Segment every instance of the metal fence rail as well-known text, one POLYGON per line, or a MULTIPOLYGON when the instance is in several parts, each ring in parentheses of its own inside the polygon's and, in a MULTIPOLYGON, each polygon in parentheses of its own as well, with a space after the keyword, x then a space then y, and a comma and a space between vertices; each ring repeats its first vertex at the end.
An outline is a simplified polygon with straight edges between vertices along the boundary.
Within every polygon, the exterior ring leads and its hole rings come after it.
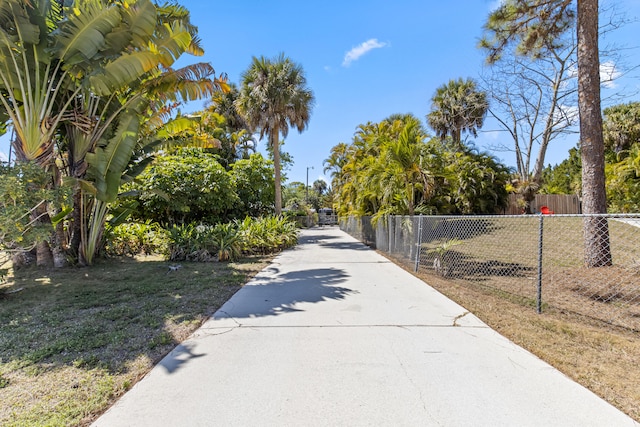
POLYGON ((387 253, 408 267, 425 274, 467 285, 480 286, 518 297, 529 303, 540 312, 551 307, 640 332, 640 215, 528 215, 504 216, 390 216, 373 223, 370 217, 341 219, 340 225, 343 230, 370 246, 387 253), (584 236, 585 223, 595 223, 608 228, 612 264, 601 267, 588 267, 585 262, 588 244, 584 236))

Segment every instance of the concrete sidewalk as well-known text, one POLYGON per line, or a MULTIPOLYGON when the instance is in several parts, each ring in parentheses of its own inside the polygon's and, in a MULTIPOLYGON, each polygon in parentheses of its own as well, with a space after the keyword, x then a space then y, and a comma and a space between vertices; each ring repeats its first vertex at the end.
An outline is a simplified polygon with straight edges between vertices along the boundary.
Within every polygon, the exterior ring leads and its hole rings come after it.
POLYGON ((304 230, 298 246, 279 255, 272 264, 231 298, 203 327, 176 349, 93 424, 100 427, 127 426, 525 426, 639 426, 632 419, 536 357, 499 335, 471 314, 408 273, 336 228, 304 230))

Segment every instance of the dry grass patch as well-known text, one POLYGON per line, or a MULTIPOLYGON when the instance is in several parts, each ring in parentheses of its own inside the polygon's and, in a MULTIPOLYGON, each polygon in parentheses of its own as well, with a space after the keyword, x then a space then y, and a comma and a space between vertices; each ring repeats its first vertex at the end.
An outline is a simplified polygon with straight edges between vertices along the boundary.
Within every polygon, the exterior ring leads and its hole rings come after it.
POLYGON ((35 269, 27 269, 9 273, 7 282, 0 287, 0 426, 58 426, 87 425, 150 370, 154 365, 178 343, 184 340, 254 275, 267 265, 272 257, 253 257, 234 263, 182 263, 181 268, 174 270, 168 269, 171 264, 155 258, 135 259, 124 258, 103 260, 91 268, 72 268, 45 272, 35 269))
POLYGON ((512 294, 535 300, 537 295, 540 226, 543 230, 542 272, 542 300, 545 305, 587 316, 633 330, 640 330, 640 237, 640 228, 611 218, 608 222, 613 266, 598 268, 584 268, 583 218, 577 217, 543 217, 531 215, 516 217, 468 218, 449 220, 440 225, 443 231, 435 230, 423 244, 421 269, 434 270, 438 248, 443 248, 452 237, 456 238, 456 244, 443 253, 438 261, 440 275, 459 283, 467 283, 471 286, 486 286, 512 294))

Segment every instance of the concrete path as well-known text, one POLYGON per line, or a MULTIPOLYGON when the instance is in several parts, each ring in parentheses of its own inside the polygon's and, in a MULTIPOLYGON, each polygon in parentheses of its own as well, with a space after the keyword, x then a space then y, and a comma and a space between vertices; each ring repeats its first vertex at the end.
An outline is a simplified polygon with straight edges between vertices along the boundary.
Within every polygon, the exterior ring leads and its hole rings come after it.
POLYGON ((190 338, 171 353, 94 424, 99 427, 134 426, 552 426, 639 426, 635 421, 539 359, 501 336, 460 306, 336 228, 327 227, 303 231, 299 246, 278 256, 273 263, 234 296, 190 338))

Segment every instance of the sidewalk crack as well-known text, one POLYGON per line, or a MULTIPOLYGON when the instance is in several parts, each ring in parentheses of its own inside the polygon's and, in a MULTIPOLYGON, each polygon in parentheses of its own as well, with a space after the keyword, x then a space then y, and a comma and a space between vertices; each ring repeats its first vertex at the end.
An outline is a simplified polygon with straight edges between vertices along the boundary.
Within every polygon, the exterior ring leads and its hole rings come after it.
POLYGON ((234 317, 227 312, 225 311, 219 310, 218 312, 226 316, 226 318, 231 319, 235 324, 236 322, 237 327, 243 327, 243 324, 242 324, 234 317))
POLYGON ((468 311, 467 311, 462 314, 459 315, 454 318, 452 326, 457 327, 461 326, 456 322, 471 313, 468 311))

